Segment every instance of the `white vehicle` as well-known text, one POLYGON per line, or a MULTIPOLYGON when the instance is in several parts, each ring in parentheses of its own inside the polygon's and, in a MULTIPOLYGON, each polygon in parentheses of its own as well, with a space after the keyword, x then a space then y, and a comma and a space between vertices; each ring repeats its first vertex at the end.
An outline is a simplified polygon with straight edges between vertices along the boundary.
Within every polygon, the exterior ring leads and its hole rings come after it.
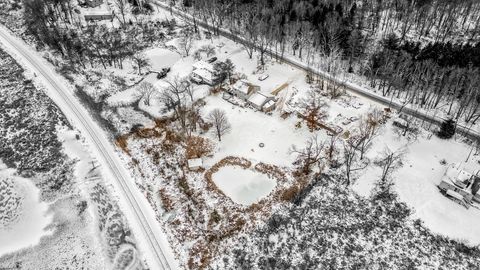
POLYGON ((266 80, 269 76, 268 74, 265 74, 261 75, 259 78, 258 76, 258 80, 262 81, 266 80))

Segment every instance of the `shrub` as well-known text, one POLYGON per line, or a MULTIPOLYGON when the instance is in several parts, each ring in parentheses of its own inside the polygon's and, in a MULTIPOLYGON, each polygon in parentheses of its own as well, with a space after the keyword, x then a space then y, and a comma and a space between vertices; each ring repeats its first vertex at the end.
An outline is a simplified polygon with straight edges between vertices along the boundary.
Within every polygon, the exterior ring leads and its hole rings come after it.
POLYGON ((198 158, 208 155, 212 152, 213 148, 211 142, 207 139, 201 137, 195 136, 191 136, 187 138, 186 147, 186 157, 187 159, 198 158))

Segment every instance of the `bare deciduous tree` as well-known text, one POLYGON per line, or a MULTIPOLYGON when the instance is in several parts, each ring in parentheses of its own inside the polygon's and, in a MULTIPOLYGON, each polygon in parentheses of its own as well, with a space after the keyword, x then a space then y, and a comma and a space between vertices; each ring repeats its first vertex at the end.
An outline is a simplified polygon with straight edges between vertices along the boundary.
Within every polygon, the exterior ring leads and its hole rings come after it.
POLYGON ((305 120, 310 131, 312 132, 315 130, 319 129, 319 125, 321 120, 325 118, 327 115, 324 109, 328 106, 321 98, 320 92, 316 89, 310 89, 307 96, 301 100, 299 105, 301 114, 303 119, 305 120))
POLYGON ((386 147, 381 155, 381 157, 374 163, 382 168, 382 172, 380 181, 383 183, 387 183, 386 182, 390 176, 393 171, 398 168, 402 165, 402 160, 406 152, 405 149, 400 149, 394 152, 387 147, 386 147))
POLYGON ((305 147, 299 149, 295 146, 292 146, 289 153, 293 153, 297 155, 297 159, 294 164, 300 165, 301 171, 304 174, 310 174, 312 166, 317 165, 320 171, 321 165, 320 161, 325 158, 324 154, 325 142, 320 142, 317 136, 312 136, 307 140, 305 147))
POLYGON ((147 58, 144 53, 138 53, 132 56, 133 63, 134 62, 136 65, 138 70, 138 74, 142 74, 142 68, 145 68, 150 66, 149 60, 147 58))
POLYGON ((365 153, 370 147, 374 138, 378 135, 381 122, 383 115, 381 111, 377 109, 372 110, 374 111, 369 112, 366 116, 362 117, 358 123, 358 128, 359 134, 358 134, 361 138, 359 147, 360 153, 360 159, 363 159, 365 153))
POLYGON ((222 136, 231 130, 231 126, 224 111, 219 109, 214 109, 214 110, 210 112, 207 118, 213 125, 214 131, 220 142, 221 140, 222 136))
POLYGON ((188 111, 186 107, 186 88, 185 90, 186 85, 184 81, 178 77, 176 77, 172 80, 166 82, 170 85, 162 91, 159 100, 165 105, 168 110, 173 110, 178 121, 179 121, 183 131, 186 131, 187 123, 187 113, 188 111))
POLYGON ((345 169, 346 182, 346 186, 350 186, 352 181, 351 177, 351 173, 358 170, 364 169, 367 165, 366 165, 359 167, 354 167, 357 162, 357 152, 363 139, 362 137, 358 136, 353 136, 348 139, 346 139, 343 143, 344 171, 345 169))
POLYGON ((140 93, 145 105, 150 106, 152 98, 153 98, 155 93, 156 93, 156 89, 151 83, 147 82, 141 82, 137 88, 137 91, 140 93))
POLYGON ((194 35, 193 31, 188 28, 187 28, 182 31, 181 36, 179 40, 179 47, 184 53, 185 51, 186 56, 189 56, 190 52, 193 47, 194 43, 194 35))

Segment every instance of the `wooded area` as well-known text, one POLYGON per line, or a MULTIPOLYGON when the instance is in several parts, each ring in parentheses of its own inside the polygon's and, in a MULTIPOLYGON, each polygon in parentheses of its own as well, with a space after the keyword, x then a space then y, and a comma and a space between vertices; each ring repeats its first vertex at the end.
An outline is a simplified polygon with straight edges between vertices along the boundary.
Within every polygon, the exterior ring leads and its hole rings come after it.
MULTIPOLYGON (((296 56, 313 68, 325 70, 335 77, 345 80, 345 73, 355 74, 369 81, 371 87, 383 95, 417 108, 447 113, 456 121, 474 125, 480 117, 479 69, 480 65, 480 3, 474 0, 312 0, 305 1, 291 0, 236 0, 232 1, 204 0, 169 0, 170 5, 179 7, 193 15, 195 19, 192 28, 198 33, 197 20, 206 21, 217 29, 225 29, 250 41, 243 46, 249 57, 258 49, 260 65, 264 65, 266 53, 270 49, 282 56, 286 54, 296 56)), ((124 59, 139 59, 135 53, 155 41, 161 39, 165 33, 162 29, 173 27, 174 21, 155 22, 139 19, 138 15, 151 13, 154 8, 145 1, 130 0, 131 11, 124 9, 126 0, 112 0, 118 24, 110 26, 93 24, 81 25, 76 13, 77 1, 33 0, 23 0, 26 28, 39 42, 62 54, 73 65, 107 67, 111 66, 121 68, 124 59), (134 16, 126 19, 125 12, 131 12, 134 16)), ((19 4, 11 8, 22 8, 19 4)))
MULTIPOLYGON (((455 119, 474 124, 480 117, 480 93, 478 88, 480 59, 480 5, 477 1, 433 0, 389 0, 385 1, 319 0, 302 1, 286 0, 277 1, 267 0, 247 0, 225 1, 201 0, 183 0, 183 9, 188 11, 198 20, 206 21, 217 29, 222 28, 251 41, 244 47, 251 58, 255 49, 252 44, 257 44, 260 57, 260 64, 264 64, 264 55, 269 47, 280 55, 289 54, 296 56, 314 68, 321 68, 335 77, 346 72, 358 74, 366 77, 373 88, 379 90, 382 95, 398 99, 405 104, 413 104, 421 108, 434 110, 442 108, 455 119)), ((173 1, 171 5, 179 5, 173 1)))

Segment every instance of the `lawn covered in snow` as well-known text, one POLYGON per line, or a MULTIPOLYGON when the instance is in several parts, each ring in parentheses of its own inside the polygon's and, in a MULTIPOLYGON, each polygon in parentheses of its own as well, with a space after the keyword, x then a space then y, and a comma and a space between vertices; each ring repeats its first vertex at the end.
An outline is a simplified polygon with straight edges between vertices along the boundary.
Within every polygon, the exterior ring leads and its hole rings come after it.
MULTIPOLYGON (((409 140, 395 132, 395 128, 390 123, 376 140, 367 157, 374 160, 384 148, 388 147, 392 150, 405 149, 406 151, 403 162, 403 166, 393 174, 394 182, 394 189, 398 194, 400 200, 406 202, 413 210, 413 218, 418 218, 423 221, 424 225, 436 233, 474 245, 480 245, 480 227, 472 224, 480 224, 480 210, 473 207, 468 209, 454 201, 442 195, 437 188, 449 164, 454 164, 467 171, 476 173, 480 168, 479 156, 471 155, 467 162, 465 162, 472 148, 464 143, 460 136, 455 139, 445 140, 439 138, 434 135, 430 136, 428 132, 423 131, 414 139, 409 140)), ((361 172, 354 188, 360 195, 369 196, 375 182, 380 176, 381 172, 380 168, 373 165, 361 172)))

